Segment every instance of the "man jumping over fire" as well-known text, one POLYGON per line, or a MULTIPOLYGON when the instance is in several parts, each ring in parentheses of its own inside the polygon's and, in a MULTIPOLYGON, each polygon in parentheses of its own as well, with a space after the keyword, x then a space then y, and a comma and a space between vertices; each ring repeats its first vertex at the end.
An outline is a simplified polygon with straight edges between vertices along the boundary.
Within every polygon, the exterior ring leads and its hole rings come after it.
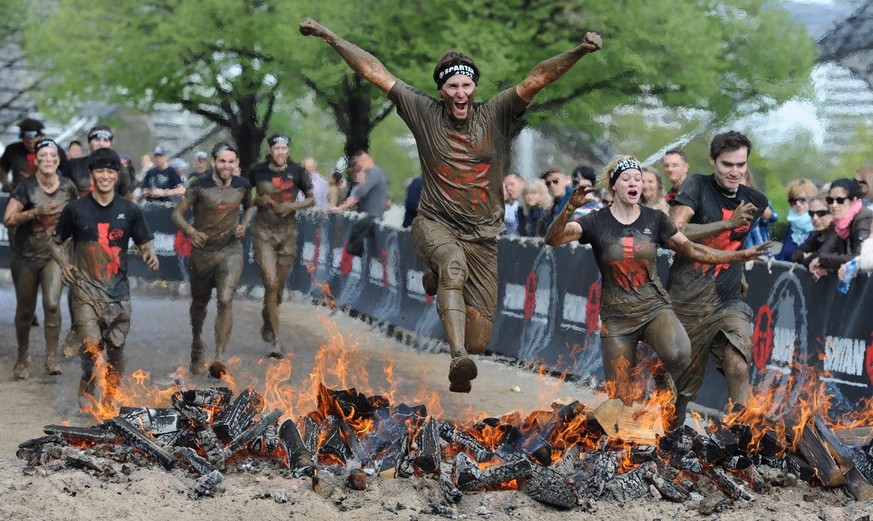
POLYGON ((415 136, 423 178, 423 187, 419 213, 412 225, 411 234, 415 251, 429 266, 422 280, 426 294, 437 297, 437 309, 446 334, 452 358, 449 371, 450 391, 468 393, 478 373, 476 365, 468 355, 482 353, 489 343, 497 305, 497 251, 496 236, 504 230, 502 184, 509 167, 509 150, 513 128, 533 98, 541 89, 557 80, 585 55, 599 50, 602 46, 600 35, 587 32, 579 46, 539 63, 519 84, 500 93, 486 103, 473 103, 480 75, 478 67, 472 58, 456 51, 446 51, 439 59, 432 74, 441 100, 433 99, 393 76, 378 59, 311 19, 306 19, 300 25, 301 34, 319 37, 333 47, 354 71, 380 89, 397 107, 398 113, 415 136))

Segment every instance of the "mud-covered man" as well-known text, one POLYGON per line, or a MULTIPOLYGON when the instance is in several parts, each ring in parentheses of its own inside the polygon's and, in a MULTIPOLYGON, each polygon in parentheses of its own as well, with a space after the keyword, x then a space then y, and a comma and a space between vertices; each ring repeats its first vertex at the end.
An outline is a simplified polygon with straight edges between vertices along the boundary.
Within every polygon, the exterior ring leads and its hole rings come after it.
POLYGON ((121 167, 121 159, 112 148, 102 148, 89 153, 88 164, 91 172, 93 189, 90 193, 66 206, 55 229, 51 248, 53 257, 61 268, 63 279, 73 293, 73 301, 75 326, 83 341, 80 353, 83 372, 79 390, 80 407, 89 408, 97 398, 104 403, 111 403, 124 371, 124 347, 131 320, 130 292, 127 274, 128 265, 127 258, 130 238, 138 246, 144 262, 153 270, 158 270, 159 263, 152 247, 152 235, 140 209, 135 203, 116 195, 115 189, 121 167), (97 382, 102 375, 105 379, 102 398, 97 396, 97 382), (106 353, 106 372, 94 370, 103 363, 102 351, 106 353), (68 255, 65 243, 72 239, 72 259, 68 255))
POLYGON ((241 240, 253 214, 251 202, 251 186, 247 179, 234 175, 238 168, 239 159, 236 147, 226 142, 219 142, 212 149, 212 175, 198 178, 191 184, 172 214, 173 223, 191 240, 192 250, 188 268, 192 300, 190 308, 192 336, 190 371, 194 374, 204 374, 207 370, 205 359, 206 343, 201 339, 207 306, 211 298, 213 287, 216 291, 215 356, 209 368, 210 374, 218 376, 225 371, 222 360, 232 329, 232 300, 243 270, 244 261, 241 240), (189 209, 193 214, 193 224, 189 224, 185 217, 189 209))
POLYGON ((282 134, 273 134, 268 139, 269 152, 267 160, 252 167, 248 177, 256 189, 254 204, 258 210, 254 220, 252 235, 255 261, 259 267, 265 290, 262 312, 263 322, 261 334, 263 340, 271 344, 270 357, 283 358, 286 353, 279 337, 278 307, 281 303, 286 280, 297 255, 297 229, 296 212, 314 205, 314 196, 310 177, 304 167, 290 160, 290 137, 282 134), (302 200, 297 201, 299 192, 303 194, 302 200))
POLYGON ((473 103, 480 75, 478 67, 472 58, 455 51, 444 52, 432 74, 441 100, 433 99, 393 76, 379 60, 311 19, 305 19, 300 26, 301 33, 321 38, 335 49, 354 71, 375 85, 396 104, 398 113, 415 136, 423 175, 423 186, 419 214, 412 224, 411 234, 416 252, 429 266, 422 281, 426 292, 437 297, 438 312, 446 334, 452 357, 449 371, 450 391, 468 393, 479 371, 468 355, 482 353, 489 342, 496 310, 497 288, 497 255, 496 236, 504 230, 503 178, 509 171, 509 150, 513 127, 535 95, 544 87, 557 80, 582 57, 601 48, 601 39, 596 33, 587 33, 579 46, 538 64, 524 80, 483 103, 473 103))
MULTIPOLYGON (((689 373, 690 382, 676 382, 677 387, 691 389, 693 397, 700 390, 709 354, 725 377, 730 401, 736 406, 746 406, 750 397, 749 365, 752 359, 751 310, 743 300, 743 266, 738 264, 703 264, 678 256, 671 267, 667 289, 676 314, 688 333, 692 348, 692 361, 689 373)), ((759 191, 741 184, 748 168, 748 158, 753 146, 746 136, 735 131, 715 135, 710 145, 709 160, 714 169, 713 175, 694 174, 683 181, 675 199, 670 215, 679 230, 692 240, 714 249, 734 251, 741 249, 752 222, 768 207, 767 197, 759 191)))

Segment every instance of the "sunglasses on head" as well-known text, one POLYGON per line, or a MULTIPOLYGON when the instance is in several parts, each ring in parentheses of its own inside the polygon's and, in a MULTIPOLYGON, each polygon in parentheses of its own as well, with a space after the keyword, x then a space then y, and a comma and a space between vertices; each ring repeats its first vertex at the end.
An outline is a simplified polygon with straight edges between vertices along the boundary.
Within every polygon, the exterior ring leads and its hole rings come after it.
POLYGON ((795 198, 789 197, 788 199, 789 205, 794 205, 798 203, 803 204, 807 203, 807 199, 804 197, 795 198))
POLYGON ((847 197, 831 197, 829 196, 825 198, 825 200, 828 205, 834 204, 835 202, 840 205, 849 200, 849 198, 847 197))
POLYGON ((830 214, 829 210, 824 209, 822 210, 818 210, 814 211, 812 210, 808 211, 810 218, 817 217, 822 218, 827 215, 830 214))

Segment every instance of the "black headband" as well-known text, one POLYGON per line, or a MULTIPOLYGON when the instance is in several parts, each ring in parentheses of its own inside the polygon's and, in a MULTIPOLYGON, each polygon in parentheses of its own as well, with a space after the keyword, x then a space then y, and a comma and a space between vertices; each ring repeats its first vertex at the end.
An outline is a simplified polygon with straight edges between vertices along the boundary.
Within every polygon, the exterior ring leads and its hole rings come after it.
POLYGON ((215 149, 212 155, 213 159, 217 159, 218 155, 226 151, 230 151, 234 153, 238 158, 239 156, 238 151, 234 148, 228 145, 222 145, 215 149))
POLYGON ((642 166, 635 158, 627 158, 617 163, 612 169, 610 175, 610 186, 613 186, 623 172, 627 170, 634 169, 642 171, 642 166))
POLYGON ((277 135, 271 136, 268 140, 268 145, 271 147, 277 144, 290 145, 290 138, 284 135, 277 135))
POLYGON ((475 84, 478 84, 479 77, 479 73, 477 69, 470 65, 455 62, 447 65, 442 69, 434 74, 434 80, 439 90, 452 76, 460 74, 465 75, 471 78, 475 84))
POLYGON ((88 134, 87 138, 89 142, 94 139, 98 138, 105 139, 111 141, 113 140, 113 136, 112 132, 106 129, 97 129, 95 130, 91 130, 88 134))
POLYGON ((37 153, 40 149, 48 147, 53 148, 57 150, 60 149, 56 142, 50 139, 43 139, 36 144, 34 148, 34 152, 37 153))

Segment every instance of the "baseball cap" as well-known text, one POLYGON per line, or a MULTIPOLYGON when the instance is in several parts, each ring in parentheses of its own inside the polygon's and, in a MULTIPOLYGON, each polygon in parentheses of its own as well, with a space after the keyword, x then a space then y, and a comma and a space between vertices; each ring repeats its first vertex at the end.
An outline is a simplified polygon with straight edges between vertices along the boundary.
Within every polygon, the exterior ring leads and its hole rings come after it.
POLYGON ((171 166, 177 170, 186 170, 190 166, 188 162, 181 158, 176 158, 171 161, 171 166))
POLYGON ((197 159, 206 159, 209 157, 208 156, 207 152, 201 150, 196 152, 195 157, 197 159))
POLYGON ((157 156, 161 156, 166 155, 166 152, 163 146, 159 145, 157 146, 156 146, 153 153, 157 156))

